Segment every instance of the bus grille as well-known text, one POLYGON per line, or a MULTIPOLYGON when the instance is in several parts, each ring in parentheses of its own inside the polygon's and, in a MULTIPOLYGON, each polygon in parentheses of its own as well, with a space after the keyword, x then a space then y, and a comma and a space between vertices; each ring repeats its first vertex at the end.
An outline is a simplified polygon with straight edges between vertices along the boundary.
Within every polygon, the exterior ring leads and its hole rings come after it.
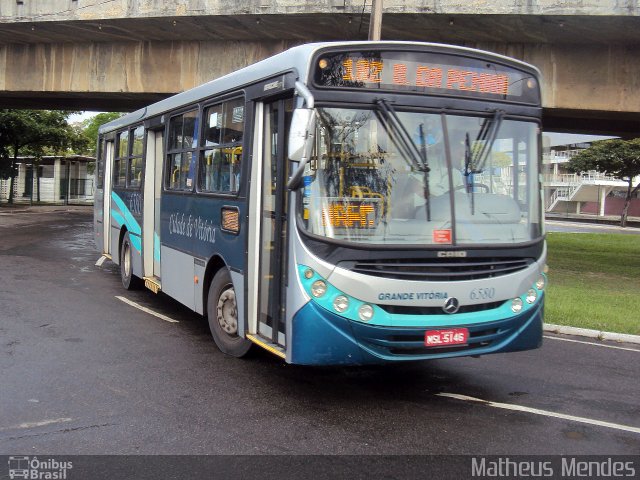
POLYGON ((385 278, 404 280, 423 281, 458 281, 491 278, 510 274, 524 269, 536 261, 532 258, 522 258, 518 259, 490 257, 492 258, 428 259, 403 259, 341 262, 339 266, 357 273, 385 278))
MULTIPOLYGON (((399 305, 376 304, 379 308, 391 314, 402 315, 442 315, 443 311, 442 306, 431 307, 423 306, 399 305)), ((474 313, 498 308, 505 302, 503 301, 494 302, 460 306, 459 310, 455 313, 474 313)))

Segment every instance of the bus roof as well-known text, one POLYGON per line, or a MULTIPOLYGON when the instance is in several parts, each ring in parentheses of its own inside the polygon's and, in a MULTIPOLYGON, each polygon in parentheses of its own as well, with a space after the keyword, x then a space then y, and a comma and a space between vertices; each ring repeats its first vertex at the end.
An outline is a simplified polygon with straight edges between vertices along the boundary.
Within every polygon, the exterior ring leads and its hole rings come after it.
POLYGON ((498 61, 539 73, 538 69, 530 64, 508 57, 491 52, 470 48, 443 44, 422 42, 394 41, 346 41, 344 42, 322 42, 299 45, 228 74, 167 98, 143 108, 127 114, 100 127, 99 133, 106 133, 132 124, 139 123, 145 120, 184 106, 195 103, 212 96, 236 89, 260 80, 269 78, 280 73, 291 71, 305 75, 309 71, 311 58, 316 51, 323 48, 331 48, 363 46, 369 48, 376 46, 410 46, 429 47, 448 50, 453 53, 476 55, 480 54, 494 58, 498 61))

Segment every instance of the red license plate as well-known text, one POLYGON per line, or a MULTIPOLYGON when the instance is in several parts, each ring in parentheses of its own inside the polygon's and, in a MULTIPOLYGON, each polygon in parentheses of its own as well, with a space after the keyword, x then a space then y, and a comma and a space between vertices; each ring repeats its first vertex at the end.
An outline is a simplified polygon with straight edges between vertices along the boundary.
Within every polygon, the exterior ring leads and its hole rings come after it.
POLYGON ((468 328, 453 328, 451 329, 426 331, 425 336, 425 346, 430 347, 458 345, 467 344, 469 336, 468 328))

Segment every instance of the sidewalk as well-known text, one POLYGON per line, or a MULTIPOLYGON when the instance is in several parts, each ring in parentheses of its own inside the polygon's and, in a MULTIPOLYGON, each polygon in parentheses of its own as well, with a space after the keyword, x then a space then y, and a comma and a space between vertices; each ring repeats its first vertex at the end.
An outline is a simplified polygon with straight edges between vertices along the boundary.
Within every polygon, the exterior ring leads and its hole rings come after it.
POLYGON ((566 335, 590 338, 601 341, 606 341, 622 343, 630 343, 640 345, 640 336, 638 335, 626 334, 581 328, 562 325, 551 324, 545 323, 543 328, 544 332, 553 333, 559 335, 566 335))
POLYGON ((39 213, 62 212, 66 211, 71 212, 89 212, 93 211, 93 205, 41 205, 15 204, 0 203, 0 215, 10 215, 18 213, 39 213))
MULTIPOLYGON (((620 216, 613 216, 609 215, 605 216, 601 216, 582 214, 548 213, 545 214, 545 220, 566 221, 585 223, 600 224, 605 225, 620 226, 620 216)), ((640 226, 640 217, 627 217, 627 226, 639 228, 640 226)))

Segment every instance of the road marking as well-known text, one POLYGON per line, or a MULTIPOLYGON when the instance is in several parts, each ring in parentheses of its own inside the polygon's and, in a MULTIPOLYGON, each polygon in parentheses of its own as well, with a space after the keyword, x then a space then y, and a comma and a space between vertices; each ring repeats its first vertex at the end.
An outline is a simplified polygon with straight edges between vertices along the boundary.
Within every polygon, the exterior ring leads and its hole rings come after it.
POLYGON ((571 339, 562 338, 544 335, 544 338, 549 339, 568 342, 577 343, 601 347, 616 349, 635 352, 640 353, 640 350, 631 348, 603 344, 592 342, 582 341, 571 339))
POLYGON ((72 421, 72 418, 64 417, 66 418, 61 418, 44 420, 36 422, 25 422, 18 425, 2 428, 2 430, 24 429, 33 428, 55 424, 68 422, 72 421))
POLYGON ((451 393, 438 393, 437 396, 445 397, 463 401, 474 402, 497 408, 528 413, 567 420, 582 423, 625 431, 640 434, 640 428, 597 420, 584 417, 580 417, 544 410, 528 407, 513 404, 509 404, 489 401, 464 395, 451 393))
POLYGON ((173 319, 167 316, 154 311, 148 308, 138 304, 124 297, 120 296, 116 296, 116 298, 125 303, 144 312, 171 323, 179 323, 179 321, 173 319))

